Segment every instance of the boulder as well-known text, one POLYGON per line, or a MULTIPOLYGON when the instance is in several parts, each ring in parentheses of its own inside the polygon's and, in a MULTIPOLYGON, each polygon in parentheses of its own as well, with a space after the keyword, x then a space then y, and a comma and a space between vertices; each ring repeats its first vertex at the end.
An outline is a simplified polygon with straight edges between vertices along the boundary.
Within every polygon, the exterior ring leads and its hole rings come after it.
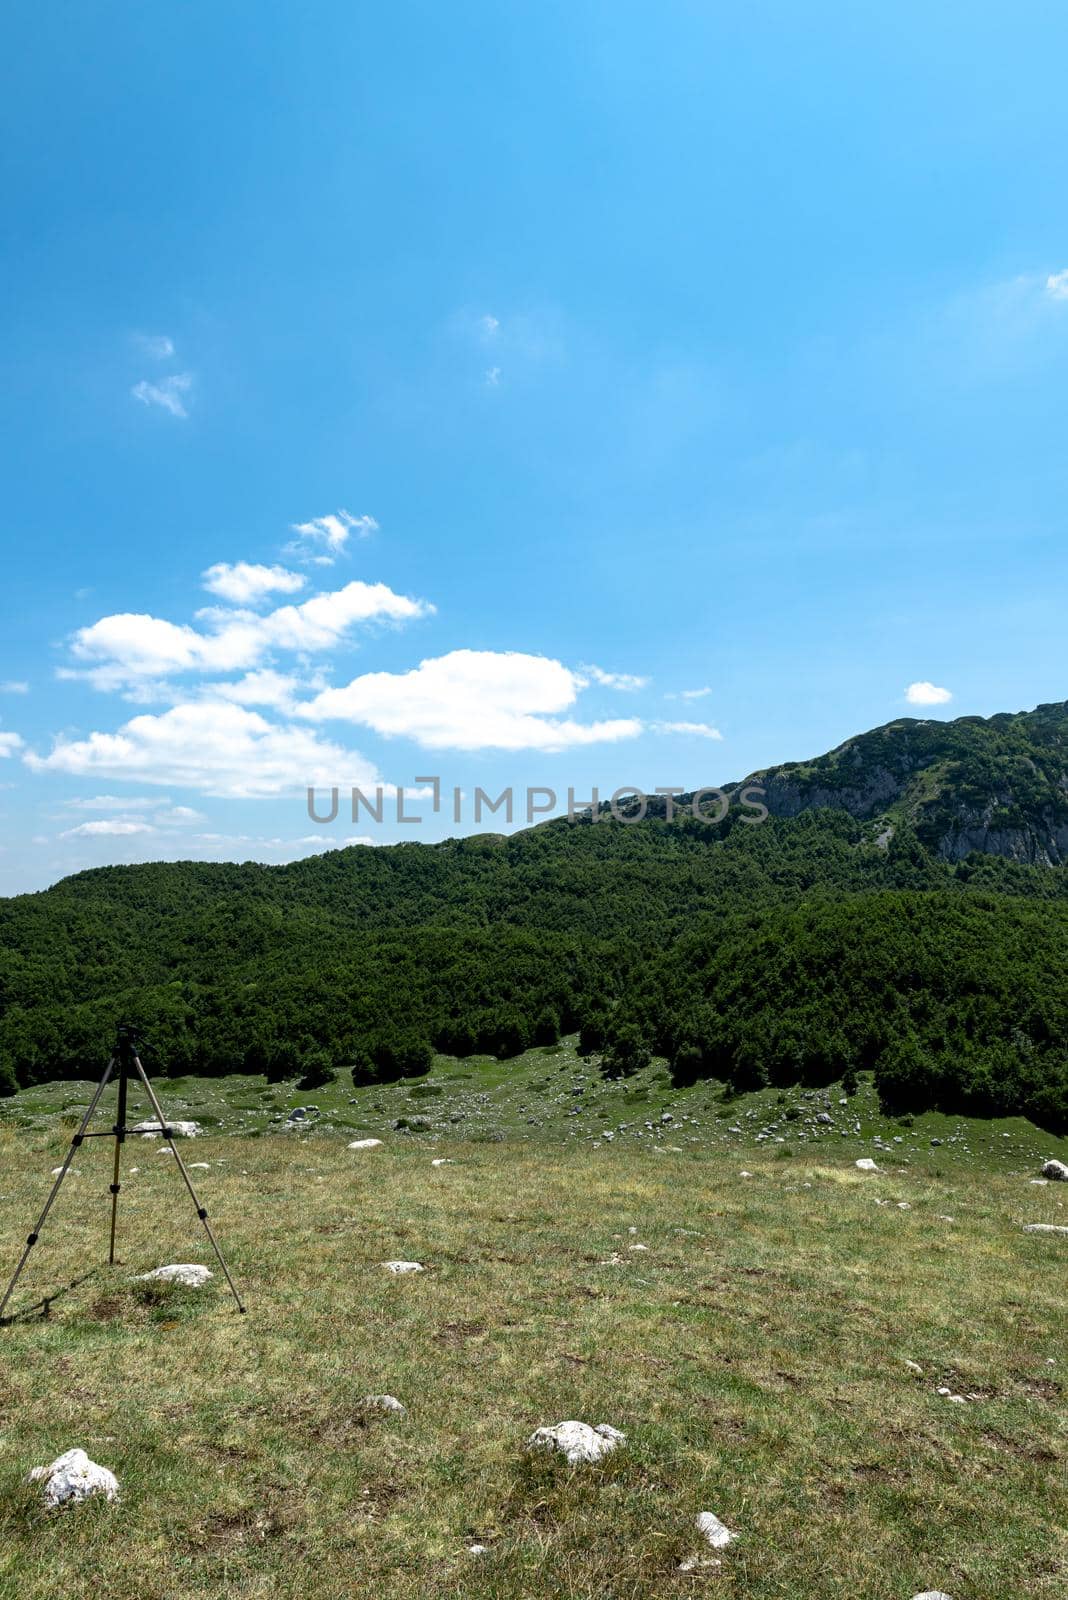
POLYGON ((581 1421, 569 1420, 556 1425, 539 1427, 527 1440, 528 1450, 541 1450, 562 1454, 570 1465, 597 1463, 625 1442, 625 1434, 605 1423, 593 1427, 581 1421))
POLYGON ((420 1263, 401 1260, 393 1260, 382 1263, 386 1270, 392 1274, 398 1275, 422 1273, 425 1269, 420 1263))
POLYGON ((197 1137, 203 1131, 197 1122, 189 1120, 168 1120, 162 1125, 158 1120, 149 1120, 138 1122, 129 1131, 148 1139, 161 1137, 163 1125, 170 1129, 172 1137, 197 1137))
POLYGON ((1032 1234, 1043 1234, 1068 1235, 1068 1226, 1043 1223, 1031 1223, 1024 1225, 1023 1231, 1032 1234))
POLYGON ((63 1505, 82 1502, 93 1496, 102 1495, 109 1501, 117 1500, 119 1489, 118 1481, 111 1471, 90 1460, 85 1451, 75 1448, 60 1455, 50 1465, 33 1468, 27 1481, 42 1483, 45 1504, 50 1510, 63 1505))
POLYGON ((364 1150, 381 1147, 384 1142, 377 1138, 366 1138, 353 1141, 348 1144, 348 1149, 353 1150, 364 1150))
POLYGON ((1068 1164, 1055 1159, 1050 1159, 1043 1164, 1042 1174, 1047 1180, 1062 1181, 1068 1181, 1068 1164))
POLYGON ((203 1264, 170 1264, 136 1276, 139 1281, 155 1281, 173 1283, 190 1288, 198 1288, 204 1286, 213 1276, 212 1271, 203 1264))
POLYGON ((856 1169, 862 1171, 871 1172, 878 1171, 879 1169, 874 1159, 867 1157, 856 1160, 855 1165, 856 1169))

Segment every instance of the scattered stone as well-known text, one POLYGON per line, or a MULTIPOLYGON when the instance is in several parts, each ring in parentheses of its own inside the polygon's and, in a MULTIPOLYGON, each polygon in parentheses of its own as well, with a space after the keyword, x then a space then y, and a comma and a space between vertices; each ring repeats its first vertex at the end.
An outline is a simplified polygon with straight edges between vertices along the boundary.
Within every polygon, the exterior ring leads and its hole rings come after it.
POLYGON ((210 1164, 207 1162, 190 1162, 188 1165, 190 1170, 195 1169, 210 1170, 210 1164))
POLYGON ((430 1164, 434 1167, 439 1167, 448 1164, 454 1164, 450 1158, 433 1158, 430 1164))
POLYGON ((85 1451, 75 1448, 60 1455, 50 1465, 34 1468, 26 1481, 42 1483, 44 1500, 47 1507, 53 1509, 65 1504, 78 1503, 101 1493, 109 1501, 117 1500, 119 1490, 118 1480, 111 1471, 90 1460, 85 1451))
POLYGON ((625 1442, 625 1434, 607 1424, 599 1424, 593 1427, 581 1421, 569 1420, 556 1425, 539 1427, 527 1440, 527 1448, 531 1450, 543 1450, 562 1454, 570 1465, 597 1463, 625 1442))
POLYGON ((376 1148, 382 1146, 383 1141, 377 1138, 367 1138, 353 1141, 348 1144, 347 1148, 351 1150, 362 1150, 376 1148))
POLYGON ((426 1269, 420 1263, 400 1260, 392 1260, 382 1264, 391 1274, 398 1275, 421 1273, 426 1269))
POLYGON ((920 1364, 908 1358, 904 1364, 907 1370, 919 1376, 923 1376, 923 1369, 920 1364))
POLYGON ((1024 1225, 1023 1231, 1029 1233, 1053 1234, 1058 1235, 1068 1235, 1068 1226, 1043 1223, 1033 1223, 1024 1225))
POLYGON ((955 1394, 949 1387, 943 1385, 936 1388, 936 1393, 941 1397, 947 1399, 950 1403, 961 1404, 967 1404, 965 1397, 959 1394, 955 1394))
POLYGON ((175 1283, 187 1288, 198 1288, 204 1286, 213 1276, 212 1271, 204 1265, 187 1263, 166 1265, 146 1273, 137 1275, 137 1281, 155 1281, 175 1283))
POLYGON ((474 1543, 466 1547, 469 1555, 476 1556, 481 1556, 489 1553, 489 1547, 479 1543, 474 1543))
POLYGON ((1056 1159, 1050 1159, 1043 1164, 1042 1175, 1047 1179, 1057 1181, 1068 1181, 1068 1165, 1056 1159))
POLYGON ((855 1163, 856 1170, 867 1171, 878 1171, 879 1169, 874 1159, 869 1157, 857 1159, 855 1163))
POLYGON ((370 1411, 379 1411, 404 1416, 408 1414, 406 1406, 390 1394, 366 1395, 361 1402, 363 1409, 370 1411))
POLYGON ((816 1116, 815 1121, 820 1124, 829 1125, 833 1124, 833 1119, 829 1112, 819 1112, 816 1116))
POLYGON ((680 1562, 677 1570, 681 1573, 691 1573, 697 1571, 722 1567, 722 1562, 719 1558, 710 1556, 698 1556, 694 1555, 685 1558, 680 1562))
POLYGON ((928 1590, 914 1596, 911 1600, 951 1600, 951 1597, 942 1591, 934 1591, 928 1590))
POLYGON ((713 1513, 704 1511, 697 1515, 696 1524, 698 1530, 713 1549, 724 1549, 739 1536, 732 1531, 713 1513))

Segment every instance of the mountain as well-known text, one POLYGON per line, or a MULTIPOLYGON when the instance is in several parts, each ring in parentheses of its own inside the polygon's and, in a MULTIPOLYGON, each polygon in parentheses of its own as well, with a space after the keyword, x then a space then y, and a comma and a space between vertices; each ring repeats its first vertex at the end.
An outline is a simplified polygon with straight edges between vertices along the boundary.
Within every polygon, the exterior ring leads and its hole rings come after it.
POLYGON ((854 738, 820 758, 767 769, 732 787, 724 820, 712 825, 681 805, 672 821, 655 797, 646 820, 560 819, 513 835, 342 849, 289 865, 156 863, 83 872, 41 893, 0 901, 0 1090, 55 1077, 95 1075, 119 1018, 142 1025, 166 1071, 312 1076, 345 1067, 365 1079, 424 1071, 432 1053, 508 1055, 577 1027, 610 1071, 625 1071, 650 1048, 666 1056, 677 1076, 713 1075, 730 1082, 821 1080, 872 1067, 888 1101, 1022 1110, 1053 1125, 1068 1111, 1068 705, 1027 713, 941 723, 904 719, 854 738), (745 790, 759 786, 770 815, 757 827, 745 790))
POLYGON ((1040 706, 1033 711, 982 718, 965 717, 946 722, 904 718, 853 738, 828 753, 806 762, 788 763, 752 774, 741 787, 760 785, 765 791, 764 801, 773 816, 793 817, 813 808, 841 808, 857 819, 878 821, 885 841, 904 823, 928 850, 943 860, 957 862, 976 851, 1042 867, 1068 862, 1068 701, 1040 706))

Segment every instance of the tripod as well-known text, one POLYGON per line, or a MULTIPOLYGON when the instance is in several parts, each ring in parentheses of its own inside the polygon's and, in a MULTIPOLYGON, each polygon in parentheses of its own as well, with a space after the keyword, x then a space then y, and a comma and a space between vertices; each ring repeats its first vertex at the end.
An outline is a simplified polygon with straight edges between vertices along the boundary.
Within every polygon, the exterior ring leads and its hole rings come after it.
POLYGON ((159 1129, 169 1145, 187 1189, 240 1313, 245 1309, 210 1226, 206 1209, 201 1205, 186 1167, 174 1141, 173 1130, 167 1123, 156 1095, 138 1055, 135 1029, 120 1024, 111 1057, 67 1153, 33 1231, 28 1235, 22 1255, 0 1304, 0 1320, 66 1176, 76 1151, 86 1138, 114 1136, 115 1142, 111 1196, 109 1264, 114 1265, 122 1146, 131 1130, 126 1125, 128 1083, 134 1073, 143 1085, 158 1121, 159 1129), (117 1071, 118 1094, 115 1124, 109 1129, 87 1131, 99 1101, 117 1071))

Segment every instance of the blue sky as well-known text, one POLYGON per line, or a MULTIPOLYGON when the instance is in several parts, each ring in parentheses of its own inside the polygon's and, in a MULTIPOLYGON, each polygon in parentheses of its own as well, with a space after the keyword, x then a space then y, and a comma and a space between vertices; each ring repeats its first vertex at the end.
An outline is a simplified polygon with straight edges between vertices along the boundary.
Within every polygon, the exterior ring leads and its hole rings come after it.
POLYGON ((461 789, 714 783, 821 750, 898 715, 987 714, 1064 698, 1068 346, 1067 15, 1055 6, 920 5, 623 3, 257 4, 16 8, 8 29, 0 111, 7 229, 0 429, 4 471, 5 621, 0 676, 0 888, 16 893, 93 864, 161 857, 286 860, 351 836, 433 838, 454 830, 423 803, 424 824, 312 828, 304 811, 306 781, 404 784, 431 772, 461 789))

